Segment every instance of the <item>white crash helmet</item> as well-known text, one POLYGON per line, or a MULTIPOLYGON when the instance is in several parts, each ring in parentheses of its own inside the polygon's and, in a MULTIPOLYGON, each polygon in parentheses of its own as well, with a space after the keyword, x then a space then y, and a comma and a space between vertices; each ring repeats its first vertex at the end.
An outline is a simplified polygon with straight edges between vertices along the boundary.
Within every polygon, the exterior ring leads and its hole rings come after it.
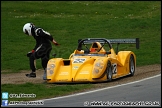
POLYGON ((33 26, 33 23, 26 23, 23 28, 23 32, 28 35, 31 36, 32 36, 31 30, 33 26))

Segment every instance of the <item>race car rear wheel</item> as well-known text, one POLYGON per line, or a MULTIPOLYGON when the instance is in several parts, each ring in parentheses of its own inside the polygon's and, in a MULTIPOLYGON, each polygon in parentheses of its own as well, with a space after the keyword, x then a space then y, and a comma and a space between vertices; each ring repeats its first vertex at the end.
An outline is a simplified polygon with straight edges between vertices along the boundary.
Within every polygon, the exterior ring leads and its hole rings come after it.
POLYGON ((112 69, 110 61, 109 61, 107 65, 106 74, 107 72, 107 81, 112 81, 112 69))
POLYGON ((135 62, 133 54, 132 56, 131 54, 129 64, 130 76, 133 76, 135 72, 135 62))

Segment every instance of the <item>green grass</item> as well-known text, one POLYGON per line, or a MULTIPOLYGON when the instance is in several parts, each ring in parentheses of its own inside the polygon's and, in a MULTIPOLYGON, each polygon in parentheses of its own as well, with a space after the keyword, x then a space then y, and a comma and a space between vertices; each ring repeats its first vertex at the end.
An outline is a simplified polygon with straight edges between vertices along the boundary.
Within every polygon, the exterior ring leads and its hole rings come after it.
MULTIPOLYGON (((136 49, 134 45, 120 45, 118 49, 125 50, 131 50, 136 53, 137 59, 137 66, 141 66, 153 64, 161 64, 161 1, 67 1, 69 2, 63 1, 18 1, 2 1, 1 4, 1 74, 3 70, 7 70, 7 73, 21 72, 19 71, 23 70, 29 70, 29 62, 26 56, 27 52, 31 50, 35 46, 35 42, 33 38, 25 35, 22 31, 23 25, 28 22, 32 22, 36 25, 42 27, 53 35, 54 39, 59 43, 62 44, 58 47, 54 46, 51 53, 55 53, 58 55, 56 57, 68 58, 77 46, 77 40, 81 38, 99 38, 97 37, 106 38, 140 38, 140 49, 136 49)), ((48 85, 40 84, 31 84, 27 83, 21 85, 17 84, 7 84, 1 85, 1 91, 7 91, 10 93, 21 93, 19 92, 28 93, 37 93, 37 98, 42 98, 41 95, 44 97, 46 93, 48 95, 45 97, 55 96, 68 93, 73 92, 80 90, 80 88, 85 89, 94 86, 92 85, 88 86, 84 85, 68 85, 62 86, 52 85, 49 89, 48 85), (60 91, 68 91, 64 93, 60 91), (64 90, 67 88, 69 90, 64 90), (20 88, 24 88, 23 90, 20 88), (39 89, 43 91, 37 90, 39 89)), ((37 68, 42 68, 40 60, 37 60, 37 68)))
POLYGON ((93 85, 89 84, 78 84, 80 85, 74 84, 57 84, 59 85, 54 84, 50 85, 52 84, 39 84, 28 83, 24 84, 20 84, 16 85, 10 84, 3 84, 2 89, 3 92, 6 91, 13 96, 13 94, 16 94, 20 96, 20 94, 32 94, 36 95, 36 97, 30 98, 18 98, 12 97, 14 98, 10 97, 9 100, 12 101, 22 101, 22 100, 26 101, 30 100, 41 99, 55 97, 61 96, 69 94, 73 94, 78 92, 83 91, 86 89, 89 89, 93 87, 93 85))

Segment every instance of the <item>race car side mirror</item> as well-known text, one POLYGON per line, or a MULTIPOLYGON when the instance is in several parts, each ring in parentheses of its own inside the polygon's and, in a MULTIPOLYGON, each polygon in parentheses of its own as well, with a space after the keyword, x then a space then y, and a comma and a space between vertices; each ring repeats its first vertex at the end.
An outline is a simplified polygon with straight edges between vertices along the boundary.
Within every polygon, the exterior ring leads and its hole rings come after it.
POLYGON ((54 54, 51 55, 55 58, 56 56, 55 52, 54 54))
POLYGON ((111 54, 111 51, 106 51, 106 54, 111 54))
POLYGON ((83 39, 78 39, 78 44, 81 40, 83 39))

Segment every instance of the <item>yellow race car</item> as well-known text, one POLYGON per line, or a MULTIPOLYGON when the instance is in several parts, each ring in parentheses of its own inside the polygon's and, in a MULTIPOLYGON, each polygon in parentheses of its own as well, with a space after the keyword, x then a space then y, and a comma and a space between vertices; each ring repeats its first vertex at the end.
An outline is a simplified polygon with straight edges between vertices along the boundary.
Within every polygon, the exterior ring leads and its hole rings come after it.
POLYGON ((69 57, 68 59, 58 58, 53 58, 48 61, 47 68, 47 83, 66 83, 93 82, 97 82, 110 81, 113 79, 119 78, 128 75, 133 76, 135 72, 136 68, 136 55, 131 51, 118 51, 118 45, 121 44, 128 44, 126 43, 132 44, 136 44, 136 47, 138 50, 139 46, 139 38, 131 39, 115 39, 95 38, 88 38, 84 39, 79 39, 78 42, 78 46, 74 51, 69 57), (112 46, 113 44, 117 44, 116 52, 112 46))

